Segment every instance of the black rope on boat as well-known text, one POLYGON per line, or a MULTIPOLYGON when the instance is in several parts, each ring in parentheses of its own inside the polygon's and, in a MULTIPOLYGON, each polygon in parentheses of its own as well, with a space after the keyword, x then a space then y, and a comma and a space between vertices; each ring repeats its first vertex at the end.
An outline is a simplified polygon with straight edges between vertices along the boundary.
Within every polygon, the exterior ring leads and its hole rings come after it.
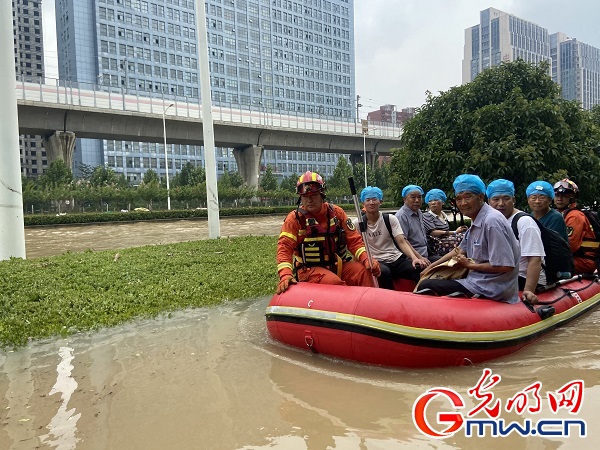
POLYGON ((572 297, 572 293, 575 292, 580 292, 588 288, 598 281, 597 277, 595 277, 590 283, 585 286, 582 287, 577 289, 572 289, 562 288, 563 294, 559 297, 551 301, 542 302, 538 302, 538 304, 543 305, 550 305, 555 303, 568 296, 568 297, 572 297))

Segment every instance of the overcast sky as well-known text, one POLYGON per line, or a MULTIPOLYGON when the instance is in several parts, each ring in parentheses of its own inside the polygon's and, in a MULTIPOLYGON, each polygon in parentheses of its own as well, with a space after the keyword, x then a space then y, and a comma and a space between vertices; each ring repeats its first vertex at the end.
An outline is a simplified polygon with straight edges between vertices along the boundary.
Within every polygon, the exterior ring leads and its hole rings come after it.
MULTIPOLYGON (((435 94, 461 84, 464 41, 464 30, 479 23, 479 11, 492 7, 510 13, 548 29, 549 33, 560 31, 583 42, 600 48, 600 33, 598 29, 600 18, 600 0, 496 0, 488 3, 476 0, 354 0, 355 14, 356 82, 356 91, 361 97, 361 116, 366 117, 366 113, 387 103, 396 105, 400 108, 411 106, 422 106, 428 90, 435 94)), ((51 34, 55 34, 52 21, 44 20, 44 38, 45 44, 52 44, 51 34)), ((54 0, 43 0, 44 18, 48 12, 53 12, 54 0)), ((50 64, 47 76, 54 77, 56 62, 50 64)), ((56 48, 46 50, 56 58, 56 48)))
POLYGON ((479 23, 479 11, 492 7, 535 23, 547 29, 551 34, 559 31, 588 44, 600 48, 600 0, 498 0, 486 2, 474 0, 355 0, 356 92, 361 96, 362 116, 384 104, 395 104, 399 109, 409 106, 421 106, 425 101, 427 90, 435 94, 462 83, 462 63, 464 48, 464 30, 479 23))

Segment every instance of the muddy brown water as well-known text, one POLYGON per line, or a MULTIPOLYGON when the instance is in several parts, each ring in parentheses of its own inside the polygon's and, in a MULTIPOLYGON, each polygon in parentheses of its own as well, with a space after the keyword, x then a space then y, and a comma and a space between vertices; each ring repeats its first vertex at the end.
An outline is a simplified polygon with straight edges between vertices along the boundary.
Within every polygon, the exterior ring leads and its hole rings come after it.
MULTIPOLYGON (((268 297, 228 303, 216 308, 188 310, 153 320, 136 321, 125 326, 33 343, 16 351, 0 350, 0 449, 54 448, 59 449, 421 449, 596 449, 600 443, 600 341, 598 334, 600 311, 593 311, 512 355, 475 366, 423 370, 393 369, 362 365, 288 348, 270 339, 265 326, 264 313, 268 297), (502 377, 500 383, 489 391, 503 402, 537 381, 542 383, 540 413, 501 412, 506 421, 578 419, 587 423, 587 437, 541 436, 520 437, 514 432, 504 437, 467 437, 463 429, 448 439, 430 439, 417 430, 410 411, 418 397, 432 387, 447 387, 458 393, 470 409, 480 403, 466 393, 476 384, 485 367, 502 377), (585 387, 581 410, 575 416, 562 409, 555 415, 550 410, 547 392, 554 392, 572 380, 583 380, 585 387)), ((161 241, 163 224, 157 223, 153 232, 116 224, 112 232, 122 244, 130 233, 145 234, 153 241, 161 241)), ((436 430, 444 428, 435 421, 435 413, 453 409, 439 398, 428 407, 427 418, 436 430)), ((65 227, 69 237, 58 238, 59 229, 36 230, 45 242, 49 233, 62 242, 77 240, 72 227, 65 227)), ((103 238, 103 248, 123 248, 109 245, 109 238, 103 238)), ((28 246, 36 240, 28 233, 28 246)))

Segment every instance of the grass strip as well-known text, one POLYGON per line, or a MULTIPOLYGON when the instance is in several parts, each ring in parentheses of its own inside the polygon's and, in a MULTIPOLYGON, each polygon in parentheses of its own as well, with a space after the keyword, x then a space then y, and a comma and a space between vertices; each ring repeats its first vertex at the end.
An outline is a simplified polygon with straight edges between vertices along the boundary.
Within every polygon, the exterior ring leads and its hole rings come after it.
POLYGON ((149 318, 181 309, 212 306, 231 300, 254 298, 273 294, 277 283, 275 258, 277 237, 256 237, 250 236, 141 247, 121 250, 90 251, 26 260, 14 258, 0 262, 0 346, 4 348, 21 346, 32 340, 114 326, 138 318, 149 318))

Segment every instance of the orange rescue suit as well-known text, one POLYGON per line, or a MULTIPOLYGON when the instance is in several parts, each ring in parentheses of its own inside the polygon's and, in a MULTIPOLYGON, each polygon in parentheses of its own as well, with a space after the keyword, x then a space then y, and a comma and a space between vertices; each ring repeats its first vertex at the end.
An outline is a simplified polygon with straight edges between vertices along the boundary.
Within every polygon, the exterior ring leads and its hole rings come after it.
POLYGON ((278 241, 277 258, 277 268, 280 279, 289 276, 296 276, 299 281, 329 284, 343 284, 365 286, 373 286, 372 276, 362 263, 367 259, 365 247, 361 236, 343 209, 335 205, 324 202, 319 213, 313 215, 299 208, 289 213, 284 221, 278 241), (345 257, 347 252, 351 253, 350 258, 345 257), (349 260, 353 257, 357 261, 349 260))
POLYGON ((596 268, 595 258, 598 258, 598 244, 595 240, 595 235, 590 223, 583 212, 576 208, 576 204, 571 204, 569 208, 563 214, 567 228, 567 232, 571 249, 574 256, 575 273, 593 273, 596 268))

